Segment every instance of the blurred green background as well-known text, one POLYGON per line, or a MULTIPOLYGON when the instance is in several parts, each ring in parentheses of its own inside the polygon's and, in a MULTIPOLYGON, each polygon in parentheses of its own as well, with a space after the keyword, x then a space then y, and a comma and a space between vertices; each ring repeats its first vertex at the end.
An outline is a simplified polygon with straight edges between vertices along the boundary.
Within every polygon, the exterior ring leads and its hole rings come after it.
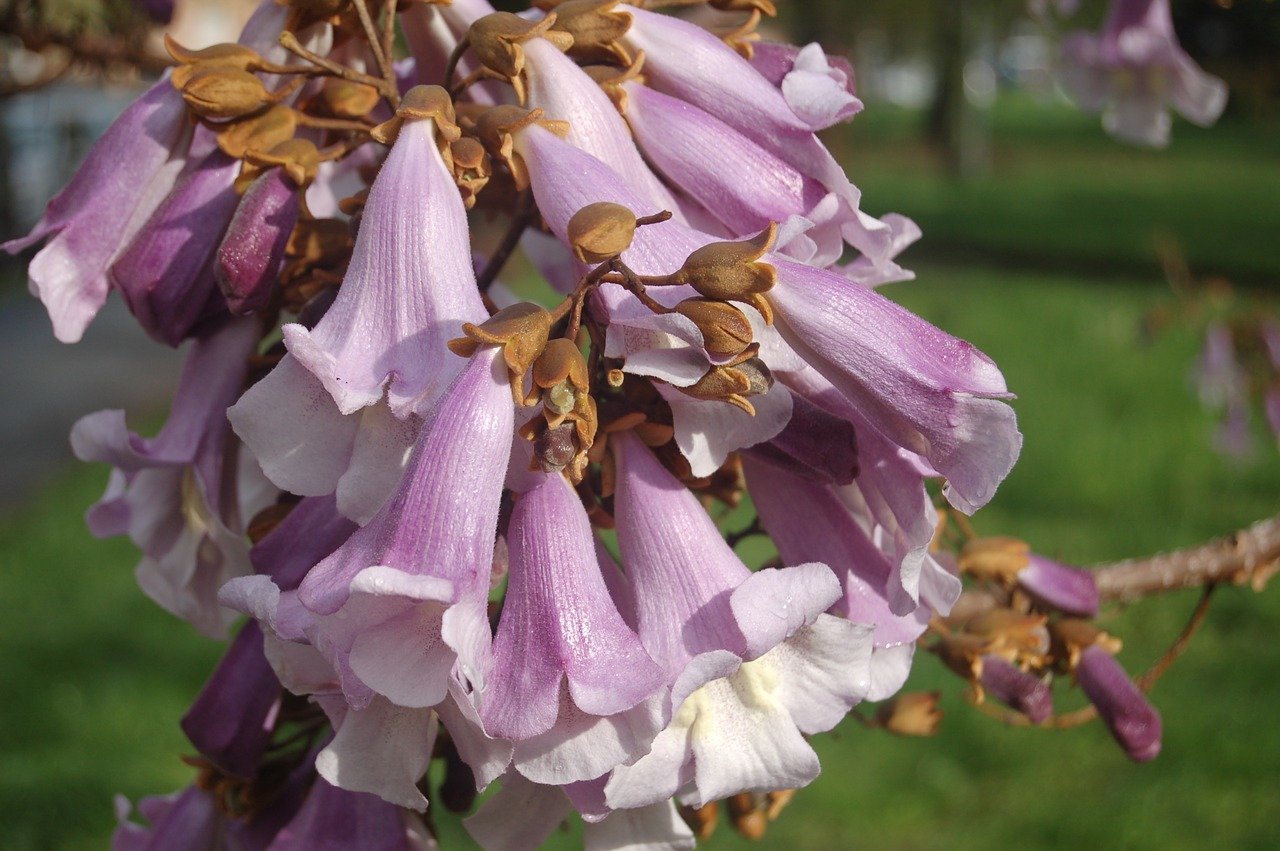
MULTIPOLYGON (((1103 136, 1097 122, 1050 98, 1003 92, 984 114, 989 157, 980 172, 956 181, 948 157, 927 140, 925 110, 876 103, 833 139, 872 212, 899 211, 919 221, 926 239, 905 257, 920 279, 885 291, 947 330, 977 344, 1001 365, 1013 390, 1026 444, 1020 462, 991 505, 974 520, 980 532, 1025 537, 1039 550, 1084 565, 1197 543, 1280 511, 1280 452, 1257 420, 1258 450, 1251 459, 1228 459, 1212 450, 1214 419, 1199 407, 1188 377, 1201 341, 1194 323, 1173 322, 1155 337, 1144 332, 1153 309, 1178 316, 1156 246, 1177 245, 1195 275, 1232 280, 1244 299, 1268 300, 1280 279, 1280 125, 1263 113, 1235 114, 1209 132, 1178 122, 1170 150, 1160 153, 1122 147, 1103 136)), ((1164 753, 1151 765, 1130 765, 1099 724, 1068 731, 1005 728, 965 705, 960 684, 922 653, 907 689, 943 689, 946 718, 935 739, 900 739, 850 723, 815 740, 825 771, 772 825, 762 847, 907 849, 1021 847, 1276 848, 1280 840, 1280 590, 1221 589, 1202 633, 1151 695, 1166 719, 1164 753)), ((112 794, 131 797, 177 789, 192 778, 178 756, 188 750, 176 723, 220 652, 144 599, 131 580, 136 554, 125 540, 91 540, 80 518, 106 482, 102 467, 69 466, 48 470, 48 482, 0 518, 0 696, 0 849, 100 849, 113 824, 112 794)), ((1103 622, 1127 642, 1120 659, 1134 671, 1145 668, 1177 634, 1197 597, 1190 591, 1107 612, 1103 622)), ((455 819, 438 813, 443 847, 467 847, 455 819)), ((163 399, 135 406, 141 422, 160 422, 163 399)), ((710 848, 747 846, 723 824, 710 848)), ((23 296, 11 269, 0 308, 23 296)), ((1059 687, 1059 707, 1079 705, 1079 695, 1059 687)), ((572 831, 552 844, 572 848, 572 831)))

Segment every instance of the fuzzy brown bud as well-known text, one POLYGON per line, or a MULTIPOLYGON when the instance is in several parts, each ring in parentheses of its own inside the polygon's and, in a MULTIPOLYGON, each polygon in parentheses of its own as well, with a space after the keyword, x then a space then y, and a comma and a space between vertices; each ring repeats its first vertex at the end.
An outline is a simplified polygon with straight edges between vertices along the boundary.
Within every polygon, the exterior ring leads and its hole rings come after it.
POLYGON ((251 182, 266 169, 278 167, 300 188, 306 187, 315 178, 320 162, 320 154, 312 141, 294 138, 284 141, 274 146, 268 151, 249 150, 245 155, 246 167, 237 181, 238 188, 245 179, 251 182))
POLYGON ((676 305, 675 310, 693 321, 702 333, 706 350, 712 354, 730 356, 740 354, 753 340, 753 333, 750 323, 742 311, 726 302, 703 298, 690 298, 676 305))
POLYGON ((292 138, 297 128, 297 113, 289 107, 282 104, 276 104, 260 114, 227 124, 218 134, 218 145, 223 152, 235 159, 243 159, 249 150, 266 151, 292 138))
POLYGON ((215 120, 229 120, 247 115, 270 103, 270 96, 259 78, 250 72, 224 67, 199 68, 190 75, 181 89, 181 95, 189 107, 202 117, 215 120))
POLYGON ((554 29, 569 34, 572 38, 571 54, 577 59, 589 61, 614 61, 629 62, 630 57, 618 42, 627 33, 632 23, 632 15, 617 9, 619 0, 568 0, 557 5, 555 11, 557 18, 554 29))
POLYGON ((619 255, 631 245, 637 225, 637 216, 626 207, 612 202, 597 202, 583 207, 572 216, 567 225, 567 235, 574 254, 579 260, 592 265, 601 263, 619 255))
POLYGON ((673 281, 691 286, 702 296, 715 300, 726 301, 735 300, 747 302, 758 308, 767 321, 771 321, 772 311, 762 295, 776 285, 777 271, 771 264, 759 261, 772 247, 776 238, 777 226, 771 222, 768 227, 750 240, 711 243, 696 250, 688 256, 681 269, 671 276, 673 281))
POLYGON ((777 13, 776 5, 770 0, 708 0, 708 4, 719 11, 732 12, 748 12, 757 11, 766 16, 775 17, 777 13))
POLYGON ((522 44, 531 39, 540 37, 549 41, 561 50, 567 50, 572 43, 572 36, 567 33, 551 30, 556 21, 556 13, 549 13, 539 21, 530 21, 508 12, 495 12, 478 19, 470 26, 468 37, 472 52, 485 68, 511 82, 521 103, 525 101, 525 87, 523 77, 525 58, 522 44))
POLYGON ((466 323, 461 327, 465 336, 448 341, 449 349, 461 357, 471 357, 481 345, 499 345, 503 347, 503 355, 511 376, 513 394, 518 400, 522 395, 523 379, 547 344, 552 318, 551 314, 540 306, 526 301, 502 309, 480 325, 466 323))
POLYGON ((316 98, 316 104, 324 113, 338 118, 357 119, 365 117, 377 104, 381 96, 377 89, 368 85, 338 78, 327 78, 316 98))

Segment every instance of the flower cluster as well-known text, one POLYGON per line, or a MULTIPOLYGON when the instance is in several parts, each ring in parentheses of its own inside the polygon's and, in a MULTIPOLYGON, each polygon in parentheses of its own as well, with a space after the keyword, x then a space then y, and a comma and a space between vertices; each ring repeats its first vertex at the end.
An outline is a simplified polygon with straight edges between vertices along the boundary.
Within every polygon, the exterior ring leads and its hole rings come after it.
MULTIPOLYGON (((771 813, 820 771, 806 736, 832 729, 860 700, 889 698, 904 683, 918 638, 961 592, 956 568, 930 548, 939 521, 929 483, 960 513, 981 508, 1016 461, 1021 441, 1003 377, 990 359, 881 296, 874 287, 911 277, 895 259, 920 233, 906 217, 864 213, 859 192, 816 134, 860 111, 848 68, 819 50, 761 42, 754 32, 767 0, 711 0, 734 26, 719 34, 671 14, 609 0, 544 1, 521 15, 493 11, 485 0, 400 4, 370 0, 264 0, 238 44, 193 51, 169 43, 176 67, 119 118, 20 248, 45 240, 29 273, 60 340, 76 341, 113 289, 157 341, 189 348, 169 420, 154 439, 129 432, 122 411, 100 411, 75 426, 77 455, 114 465, 108 492, 88 515, 95 534, 128 534, 144 553, 138 580, 156 602, 214 636, 250 615, 182 725, 199 753, 199 781, 177 797, 141 803, 150 827, 124 822, 119 847, 426 847, 428 798, 464 811, 491 782, 501 786, 466 822, 486 848, 533 847, 570 812, 582 814, 588 847, 689 847, 693 836, 676 811, 763 793, 771 813), (779 554, 775 566, 749 570, 712 517, 749 497, 779 554), (497 277, 519 249, 558 297, 546 306, 523 300, 497 277), (424 778, 433 758, 446 764, 439 787, 424 778), (500 219, 511 224, 495 241, 477 233, 500 219)), ((1016 690, 1018 677, 992 660, 980 677, 991 693, 1016 690)))
MULTIPOLYGON (((1101 113, 1105 130, 1121 141, 1160 148, 1168 144, 1171 126, 1170 106, 1189 121, 1201 126, 1211 126, 1223 112, 1228 98, 1225 82, 1201 70, 1179 45, 1169 0, 1111 0, 1104 24, 1099 32, 1072 31, 1062 40, 1062 82, 1073 99, 1088 113, 1101 113)), ((1053 9, 1066 17, 1075 13, 1077 0, 1057 0, 1053 9)), ((1042 16, 1049 14, 1045 0, 1034 0, 1033 5, 1042 16)))

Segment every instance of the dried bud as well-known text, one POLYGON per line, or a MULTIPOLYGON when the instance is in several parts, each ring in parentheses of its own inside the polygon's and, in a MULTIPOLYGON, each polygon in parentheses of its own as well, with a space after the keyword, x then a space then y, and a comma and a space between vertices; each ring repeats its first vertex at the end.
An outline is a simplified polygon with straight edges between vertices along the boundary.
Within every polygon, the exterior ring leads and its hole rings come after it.
POLYGON ((219 67, 197 68, 181 87, 182 97, 189 107, 202 117, 215 120, 225 120, 237 118, 250 114, 271 102, 271 98, 260 79, 252 73, 232 68, 219 67))
POLYGON ((703 298, 690 298, 676 305, 675 310, 693 321, 702 333, 706 350, 715 355, 734 356, 743 351, 753 340, 752 327, 743 312, 726 302, 703 298))
POLYGON ((876 714, 876 720, 881 727, 891 733, 903 736, 930 736, 935 735, 944 713, 938 707, 940 692, 931 692, 903 693, 885 703, 881 704, 876 714))
POLYGON ((620 0, 568 0, 557 5, 555 11, 557 18, 553 29, 569 34, 572 38, 571 54, 577 59, 589 61, 614 61, 629 62, 630 56, 617 42, 629 31, 633 16, 615 8, 620 0))
POLYGON ((1044 615, 1024 614, 1007 609, 995 609, 965 623, 965 632, 989 641, 989 652, 997 654, 1011 662, 1023 662, 1038 663, 1049 650, 1050 640, 1046 623, 1047 619, 1044 615))
POLYGON ((755 416, 755 409, 747 398, 768 392, 772 388, 774 381, 768 366, 755 355, 759 347, 758 343, 752 343, 731 363, 712 367, 692 386, 678 388, 682 392, 699 399, 722 401, 735 405, 750 415, 755 416))
POLYGON ((567 235, 574 254, 582 262, 594 265, 604 262, 617 256, 630 247, 637 225, 637 218, 633 212, 624 206, 610 202, 597 202, 581 208, 570 219, 567 226, 567 235))
POLYGON ((530 369, 546 345, 553 320, 551 314, 543 307, 526 301, 503 309, 479 325, 465 323, 462 327, 464 337, 451 340, 448 344, 450 350, 462 357, 470 357, 482 345, 502 345, 505 361, 511 374, 513 393, 518 400, 522 394, 523 377, 530 369))
POLYGON ((748 382, 748 388, 744 395, 749 396, 761 395, 771 390, 775 382, 768 366, 758 357, 752 357, 738 364, 734 368, 746 377, 748 382))
POLYGON ((932 649, 946 666, 961 677, 970 682, 978 682, 982 672, 982 659, 990 648, 990 641, 985 637, 969 634, 955 634, 942 637, 932 649))
POLYGON ((260 114, 227 124, 217 135, 219 148, 230 157, 242 160, 249 150, 268 151, 277 145, 293 138, 297 125, 297 113, 289 107, 282 104, 276 104, 260 114))
POLYGON ((992 581, 1007 585, 1014 582, 1018 573, 1029 563, 1030 547, 1024 542, 1010 537, 988 537, 975 539, 966 543, 958 556, 958 565, 961 572, 966 573, 981 581, 992 581))
POLYGON ((394 117, 369 131, 375 140, 388 145, 393 145, 405 121, 432 120, 442 154, 448 154, 448 145, 461 137, 461 131, 457 124, 453 103, 448 91, 439 86, 418 85, 412 88, 404 95, 394 117))
POLYGON ((325 114, 340 118, 357 119, 365 117, 377 104, 381 96, 373 86, 333 77, 326 79, 315 101, 317 107, 325 114))
POLYGON ((589 382, 586 362, 575 342, 565 337, 549 341, 533 365, 533 380, 536 386, 543 389, 549 389, 566 384, 579 391, 586 391, 589 387, 589 382))
POLYGON ((626 66, 620 68, 614 65, 589 65, 583 67, 583 71, 597 83, 612 100, 620 112, 626 113, 628 104, 627 88, 624 84, 630 81, 644 82, 641 72, 645 58, 644 51, 638 51, 626 66))
POLYGON ((764 231, 749 240, 711 243, 692 252, 681 268, 671 277, 674 282, 690 285, 706 298, 723 301, 735 300, 748 302, 757 307, 769 322, 773 313, 762 295, 773 287, 777 278, 776 268, 758 260, 771 249, 776 237, 777 227, 772 222, 764 231))

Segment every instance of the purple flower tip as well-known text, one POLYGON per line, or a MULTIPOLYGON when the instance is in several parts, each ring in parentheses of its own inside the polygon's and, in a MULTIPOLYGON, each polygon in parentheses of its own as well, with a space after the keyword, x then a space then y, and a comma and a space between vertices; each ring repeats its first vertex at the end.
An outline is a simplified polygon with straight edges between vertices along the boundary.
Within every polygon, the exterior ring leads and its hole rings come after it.
POLYGON ((1022 670, 1000 657, 990 654, 983 657, 981 684, 988 694, 1000 702, 1026 715, 1033 724, 1042 724, 1053 712, 1051 688, 1039 678, 1022 670))
POLYGON ((1097 614, 1099 607, 1099 599, 1095 578, 1091 572, 1065 565, 1032 552, 1027 566, 1017 574, 1017 584, 1040 604, 1070 615, 1081 617, 1091 617, 1097 614))
POLYGON ((1077 664, 1076 675, 1081 686, 1114 737, 1130 758, 1136 762, 1144 762, 1155 758, 1161 750, 1162 738, 1162 722, 1159 712, 1154 708, 1120 665, 1107 651, 1097 646, 1090 646, 1083 651, 1077 664))

